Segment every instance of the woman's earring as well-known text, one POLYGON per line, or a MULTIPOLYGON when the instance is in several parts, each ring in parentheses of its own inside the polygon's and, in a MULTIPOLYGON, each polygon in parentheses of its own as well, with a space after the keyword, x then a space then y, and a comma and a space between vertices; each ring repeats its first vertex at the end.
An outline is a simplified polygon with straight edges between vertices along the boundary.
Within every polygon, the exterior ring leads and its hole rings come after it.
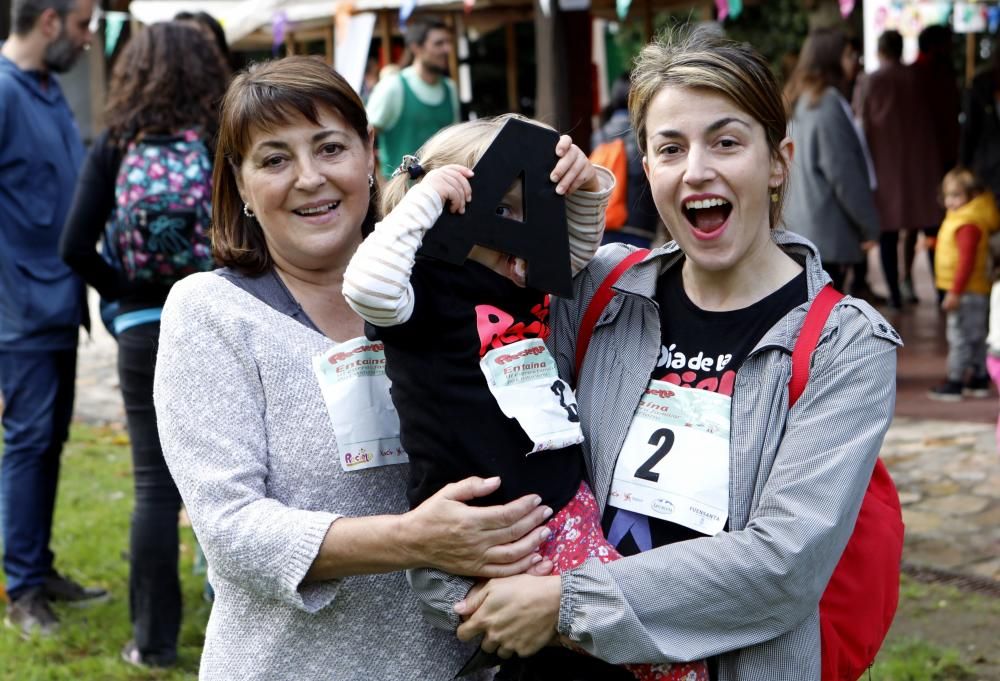
POLYGON ((375 179, 373 175, 374 174, 369 174, 368 179, 369 188, 373 187, 375 183, 375 179))
POLYGON ((779 193, 776 189, 771 191, 770 195, 770 199, 772 203, 778 203, 780 197, 779 193))
POLYGON ((244 215, 249 218, 251 218, 256 217, 254 213, 247 203, 244 203, 243 210, 244 215))

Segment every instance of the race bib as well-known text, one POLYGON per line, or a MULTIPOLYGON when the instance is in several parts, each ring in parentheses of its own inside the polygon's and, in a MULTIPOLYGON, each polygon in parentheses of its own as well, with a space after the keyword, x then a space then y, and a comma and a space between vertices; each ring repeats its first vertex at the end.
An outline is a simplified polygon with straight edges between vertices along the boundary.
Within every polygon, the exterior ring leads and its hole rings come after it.
POLYGON ((616 464, 608 503, 614 507, 673 522, 708 535, 715 535, 724 528, 728 515, 729 477, 730 397, 713 392, 683 387, 652 379, 638 406, 616 464))
POLYGON ((389 393, 390 382, 385 373, 384 343, 360 337, 337 345, 313 358, 313 365, 336 436, 339 461, 342 469, 347 472, 408 462, 408 458, 401 445, 399 419, 389 393))
POLYGON ((480 365, 490 390, 503 413, 509 418, 515 419, 533 443, 533 449, 528 454, 571 446, 583 441, 575 396, 570 386, 558 377, 555 361, 542 340, 536 338, 519 341, 490 351, 481 360, 480 365))

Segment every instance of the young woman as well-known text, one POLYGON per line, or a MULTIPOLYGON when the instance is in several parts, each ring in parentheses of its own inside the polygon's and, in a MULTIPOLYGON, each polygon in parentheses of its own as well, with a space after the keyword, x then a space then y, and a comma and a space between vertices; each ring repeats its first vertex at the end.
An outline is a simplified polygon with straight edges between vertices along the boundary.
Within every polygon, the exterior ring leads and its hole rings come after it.
MULTIPOLYGON (((812 243, 777 228, 793 153, 780 92, 765 60, 749 48, 699 31, 684 37, 668 36, 644 48, 635 69, 629 106, 657 208, 675 241, 654 251, 619 278, 616 295, 598 321, 580 372, 574 370, 577 332, 596 288, 631 249, 618 245, 605 246, 577 280, 575 299, 554 301, 552 349, 565 379, 576 384, 587 462, 595 495, 602 507, 605 532, 626 557, 606 564, 593 559, 556 577, 524 575, 491 580, 455 606, 462 640, 484 634, 483 648, 507 656, 527 656, 562 638, 609 662, 672 662, 708 658, 711 676, 720 681, 820 679, 819 600, 847 542, 893 412, 897 334, 868 304, 847 297, 834 308, 815 349, 807 386, 793 409, 789 407, 790 354, 810 302, 829 281, 812 243), (642 471, 660 503, 639 506, 626 497, 642 471)), ((564 679, 557 664, 519 678, 564 679)))

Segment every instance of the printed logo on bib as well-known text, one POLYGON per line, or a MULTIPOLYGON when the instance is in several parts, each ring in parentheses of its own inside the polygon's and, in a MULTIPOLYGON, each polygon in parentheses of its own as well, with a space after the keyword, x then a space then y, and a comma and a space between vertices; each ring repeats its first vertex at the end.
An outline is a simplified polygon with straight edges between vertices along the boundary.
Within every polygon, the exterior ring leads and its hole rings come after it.
POLYGON ((535 445, 529 454, 546 450, 559 449, 583 442, 575 396, 570 386, 559 378, 554 359, 541 339, 535 338, 521 341, 487 352, 480 364, 488 386, 502 412, 509 418, 515 419, 535 445))
POLYGON ((334 430, 340 465, 345 472, 409 462, 408 458, 400 443, 400 429, 398 416, 389 396, 390 381, 385 374, 384 345, 380 342, 372 342, 362 337, 339 344, 313 358, 314 368, 334 430))
POLYGON ((724 528, 728 515, 730 398, 716 393, 679 386, 663 381, 652 380, 640 401, 616 464, 608 503, 617 508, 670 521, 709 535, 715 535, 724 528))

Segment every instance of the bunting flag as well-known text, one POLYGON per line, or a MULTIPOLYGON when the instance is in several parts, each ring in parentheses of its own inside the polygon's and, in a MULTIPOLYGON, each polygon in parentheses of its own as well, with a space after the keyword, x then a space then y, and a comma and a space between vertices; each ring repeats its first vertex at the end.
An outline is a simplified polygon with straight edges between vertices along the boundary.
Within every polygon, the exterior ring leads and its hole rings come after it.
POLYGON ((400 26, 405 26, 408 19, 412 14, 415 9, 417 4, 417 0, 403 0, 399 12, 399 20, 400 26))
MULTIPOLYGON (((738 19, 742 12, 743 6, 743 0, 729 0, 728 2, 729 18, 734 19, 738 19)), ((842 2, 845 0, 839 0, 842 2)))
POLYGON ((129 16, 127 12, 120 12, 113 11, 104 13, 105 25, 105 54, 109 57, 113 54, 121 34, 122 29, 129 16))
POLYGON ((549 17, 551 12, 551 0, 538 0, 540 9, 545 17, 549 17))
POLYGON ((721 22, 725 20, 728 16, 729 12, 729 4, 728 0, 715 0, 717 11, 717 21, 721 22))
POLYGON ((625 20, 628 14, 632 0, 616 0, 615 2, 617 15, 620 20, 625 20))
POLYGON ((354 8, 354 4, 353 0, 346 0, 344 1, 335 3, 334 7, 335 39, 335 43, 341 43, 347 40, 350 23, 354 8))
POLYGON ((1000 27, 1000 6, 991 6, 988 11, 988 15, 987 19, 988 23, 988 31, 991 33, 996 33, 1000 27))
POLYGON ((839 0, 839 6, 842 17, 846 19, 850 16, 854 9, 855 5, 855 0, 839 0))
POLYGON ((272 18, 272 53, 276 57, 280 47, 284 42, 288 24, 288 20, 287 13, 283 10, 275 13, 272 18))
POLYGON ((473 9, 475 4, 475 0, 463 0, 464 13, 469 14, 473 9))

